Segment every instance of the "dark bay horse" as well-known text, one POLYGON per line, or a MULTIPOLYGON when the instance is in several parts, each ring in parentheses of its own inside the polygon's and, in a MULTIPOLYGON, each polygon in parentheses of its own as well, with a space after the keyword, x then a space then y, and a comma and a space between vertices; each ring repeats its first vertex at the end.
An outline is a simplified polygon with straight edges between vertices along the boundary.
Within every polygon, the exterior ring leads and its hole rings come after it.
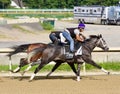
POLYGON ((11 56, 21 52, 24 52, 29 53, 34 49, 42 47, 46 47, 48 45, 44 43, 29 43, 31 44, 26 44, 10 47, 15 50, 7 55, 7 56, 11 56))
MULTIPOLYGON (((33 52, 31 51, 37 48, 41 48, 40 51, 41 49, 41 53, 47 46, 47 44, 43 43, 33 43, 29 44, 25 44, 17 46, 10 47, 15 50, 7 55, 8 56, 9 56, 11 60, 11 56, 21 52, 24 52, 28 54, 26 58, 22 58, 20 59, 20 63, 19 68, 18 66, 15 70, 11 71, 13 70, 9 70, 14 73, 19 72, 21 68, 22 67, 31 63, 31 62, 35 62, 36 61, 40 58, 42 54, 40 53, 36 55, 38 56, 33 57, 32 54, 34 54, 30 52, 33 52)), ((27 69, 28 71, 28 68, 27 69)))
MULTIPOLYGON (((38 71, 47 64, 52 61, 55 61, 56 63, 55 68, 54 66, 54 70, 58 67, 61 63, 66 62, 69 64, 73 64, 74 66, 75 61, 78 65, 77 77, 77 81, 80 81, 80 65, 84 63, 80 61, 82 60, 81 59, 85 60, 83 61, 94 66, 106 73, 109 74, 109 72, 100 66, 101 65, 96 64, 96 62, 92 60, 91 55, 91 54, 95 47, 99 47, 105 51, 109 51, 107 50, 109 49, 105 41, 102 37, 102 35, 97 35, 99 36, 93 35, 91 35, 89 39, 88 39, 83 43, 82 44, 82 55, 80 56, 74 56, 72 60, 67 60, 65 57, 65 48, 62 46, 56 45, 58 46, 52 45, 48 45, 46 49, 42 52, 42 55, 39 65, 34 72, 34 74, 30 77, 30 81, 32 81, 38 71)), ((76 42, 75 45, 75 49, 77 50, 81 47, 81 43, 80 42, 76 42)), ((50 75, 53 71, 52 71, 47 75, 50 75)), ((39 53, 39 49, 38 52, 36 53, 39 53)))

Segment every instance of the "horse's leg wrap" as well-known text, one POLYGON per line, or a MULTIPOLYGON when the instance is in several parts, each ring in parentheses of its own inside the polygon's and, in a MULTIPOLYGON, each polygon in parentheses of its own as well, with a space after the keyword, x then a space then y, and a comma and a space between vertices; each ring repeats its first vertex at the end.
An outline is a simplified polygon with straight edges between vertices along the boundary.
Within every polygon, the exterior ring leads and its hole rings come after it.
POLYGON ((102 71, 108 74, 109 74, 109 72, 103 68, 101 68, 102 71))
POLYGON ((35 73, 31 76, 29 81, 32 81, 33 79, 40 69, 46 65, 46 63, 42 62, 36 69, 34 72, 35 73))
POLYGON ((15 73, 19 71, 20 69, 20 67, 17 67, 14 71, 13 69, 13 73, 15 73))
POLYGON ((29 81, 32 81, 36 74, 34 74, 36 73, 32 74, 32 76, 31 76, 29 81))
POLYGON ((77 76, 77 81, 80 81, 80 76, 77 76))

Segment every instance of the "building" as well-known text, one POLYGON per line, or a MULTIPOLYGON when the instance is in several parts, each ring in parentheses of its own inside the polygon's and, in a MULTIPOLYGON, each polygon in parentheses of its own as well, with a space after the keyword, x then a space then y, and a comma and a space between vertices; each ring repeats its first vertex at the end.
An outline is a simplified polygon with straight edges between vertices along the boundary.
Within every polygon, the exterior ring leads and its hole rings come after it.
POLYGON ((17 8, 25 8, 23 4, 22 0, 11 0, 11 6, 17 8))

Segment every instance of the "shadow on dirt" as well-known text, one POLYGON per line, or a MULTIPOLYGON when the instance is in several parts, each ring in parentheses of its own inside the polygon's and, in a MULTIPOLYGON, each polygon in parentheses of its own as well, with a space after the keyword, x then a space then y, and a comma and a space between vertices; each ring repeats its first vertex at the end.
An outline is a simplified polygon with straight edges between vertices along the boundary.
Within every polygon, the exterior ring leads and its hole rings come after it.
MULTIPOLYGON (((71 79, 75 81, 76 81, 76 76, 48 76, 50 77, 42 76, 37 76, 32 80, 35 81, 42 80, 46 80, 50 79, 48 80, 61 79, 61 80, 64 79, 71 79)), ((81 76, 81 80, 105 80, 107 79, 97 77, 95 76, 81 76)), ((29 82, 30 76, 26 76, 22 77, 21 76, 19 77, 12 77, 12 79, 18 79, 20 81, 28 80, 29 82)))
MULTIPOLYGON (((48 80, 61 79, 69 79, 76 80, 76 77, 74 76, 52 76, 48 77, 44 76, 36 76, 33 80, 33 81, 42 80, 46 80, 50 79, 48 80)), ((22 77, 12 77, 12 79, 18 79, 20 81, 25 80, 29 80, 30 76, 26 76, 22 77)))

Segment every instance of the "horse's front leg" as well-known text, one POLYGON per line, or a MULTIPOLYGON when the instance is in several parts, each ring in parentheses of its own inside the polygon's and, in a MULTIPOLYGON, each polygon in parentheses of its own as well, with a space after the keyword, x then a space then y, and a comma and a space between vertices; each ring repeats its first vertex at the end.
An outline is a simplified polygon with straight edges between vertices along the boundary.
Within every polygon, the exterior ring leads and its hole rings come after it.
POLYGON ((80 81, 80 73, 81 65, 82 64, 78 63, 77 68, 77 81, 80 81))
POLYGON ((93 59, 88 58, 86 59, 84 59, 86 63, 90 64, 96 67, 104 72, 108 74, 110 74, 110 72, 109 72, 99 65, 92 60, 93 59))
POLYGON ((56 63, 52 69, 47 75, 47 77, 51 75, 61 64, 61 63, 56 62, 56 63))
POLYGON ((38 73, 40 69, 44 67, 47 63, 41 61, 41 62, 37 68, 35 69, 34 74, 33 73, 29 80, 30 81, 32 81, 37 73, 38 73))
POLYGON ((68 63, 70 62, 67 62, 68 64, 71 68, 77 77, 77 72, 75 68, 74 63, 72 62, 68 63))

